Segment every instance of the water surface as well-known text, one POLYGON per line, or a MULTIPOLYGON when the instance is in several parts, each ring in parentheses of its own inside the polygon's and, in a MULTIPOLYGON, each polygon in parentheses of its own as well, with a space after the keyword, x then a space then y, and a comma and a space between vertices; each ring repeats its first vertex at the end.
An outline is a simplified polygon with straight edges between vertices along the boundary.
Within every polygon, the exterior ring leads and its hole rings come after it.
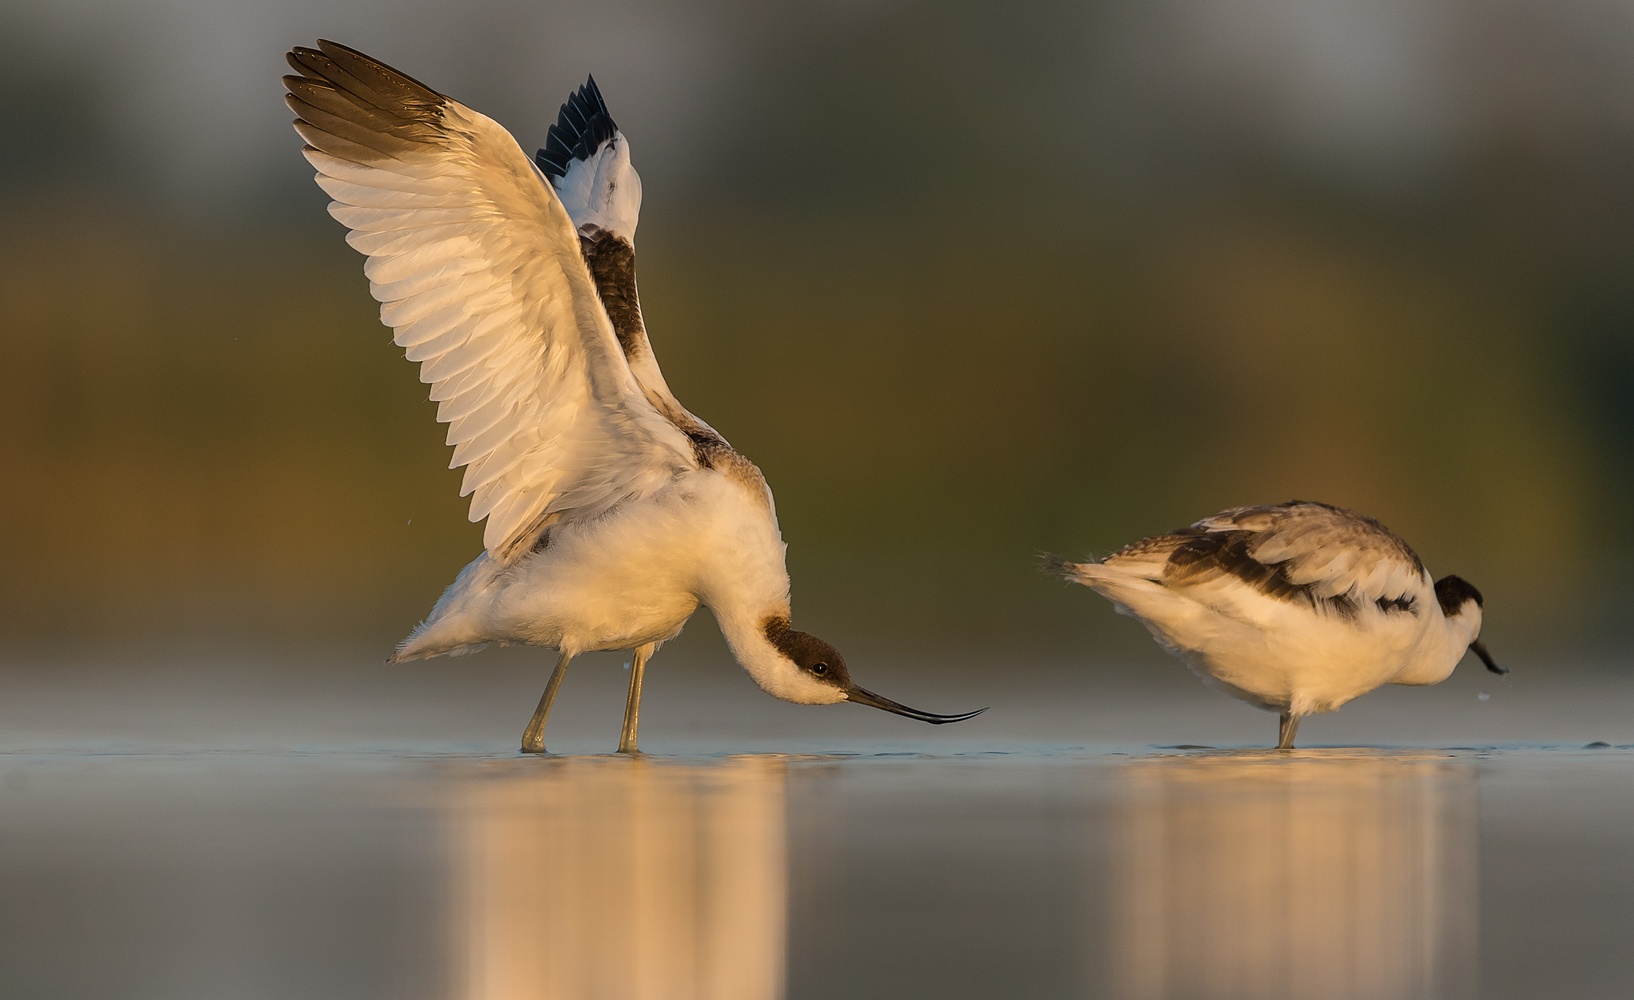
POLYGON ((643 714, 650 754, 634 759, 594 752, 617 738, 617 671, 563 698, 556 756, 529 759, 512 750, 527 700, 436 701, 427 691, 307 678, 288 687, 167 687, 162 674, 108 675, 93 683, 12 676, 0 713, 0 995, 37 998, 702 998, 1099 997, 1130 998, 1584 998, 1634 995, 1634 737, 1624 727, 1625 685, 1568 685, 1521 708, 1490 705, 1452 683, 1414 700, 1393 696, 1307 728, 1314 744, 1354 727, 1397 739, 1416 728, 1478 736, 1509 729, 1531 741, 1466 740, 1264 751, 1276 721, 1191 687, 1082 702, 1005 705, 1009 723, 903 731, 895 718, 845 707, 800 712, 751 693, 682 697, 659 681, 643 714), (1201 734, 1209 745, 1067 738, 1075 733, 1201 734), (1578 726, 1612 737, 1583 742, 1578 726))

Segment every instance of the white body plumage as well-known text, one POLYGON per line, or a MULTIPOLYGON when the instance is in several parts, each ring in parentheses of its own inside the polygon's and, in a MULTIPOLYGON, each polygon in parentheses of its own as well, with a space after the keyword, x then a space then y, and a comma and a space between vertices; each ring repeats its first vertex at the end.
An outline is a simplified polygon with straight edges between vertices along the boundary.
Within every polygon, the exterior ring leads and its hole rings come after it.
POLYGON ((792 670, 762 634, 765 618, 789 616, 790 598, 784 545, 767 496, 756 499, 744 484, 711 469, 686 473, 653 495, 622 505, 601 518, 553 527, 544 546, 508 564, 482 553, 460 573, 425 621, 399 648, 395 660, 470 653, 490 642, 547 646, 572 656, 591 651, 632 649, 673 639, 700 605, 711 608, 735 656, 760 687, 785 701, 827 705, 844 699, 838 690, 792 670))

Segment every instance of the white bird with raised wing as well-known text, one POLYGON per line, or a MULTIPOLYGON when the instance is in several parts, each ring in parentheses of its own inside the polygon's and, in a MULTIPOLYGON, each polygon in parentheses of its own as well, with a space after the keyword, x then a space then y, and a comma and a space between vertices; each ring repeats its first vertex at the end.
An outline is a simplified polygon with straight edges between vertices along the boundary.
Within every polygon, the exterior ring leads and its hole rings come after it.
POLYGON ((791 626, 790 585, 772 495, 758 468, 676 400, 660 373, 642 322, 635 282, 634 241, 641 191, 628 151, 592 80, 569 98, 535 165, 506 130, 486 117, 347 46, 324 41, 289 52, 288 102, 333 216, 350 230, 346 240, 368 258, 364 268, 382 317, 438 402, 474 522, 486 518, 483 553, 463 569, 426 619, 397 649, 395 661, 469 653, 490 642, 540 645, 560 651, 555 669, 523 737, 522 750, 543 753, 545 723, 569 661, 586 650, 634 650, 620 751, 635 752, 644 666, 660 644, 676 635, 700 604, 711 608, 735 657, 763 691, 803 705, 852 701, 939 725, 971 717, 913 710, 856 686, 834 647, 791 626))
POLYGON ((1185 660, 1201 677, 1228 694, 1280 715, 1278 748, 1291 748, 1300 720, 1308 714, 1329 712, 1384 684, 1429 685, 1447 678, 1466 652, 1472 650, 1493 673, 1504 674, 1479 639, 1484 601, 1476 588, 1455 575, 1434 582, 1414 550, 1373 518, 1326 504, 1294 501, 1282 504, 1229 509, 1168 534, 1146 538, 1098 560, 1075 563, 1050 556, 1048 567, 1112 600, 1117 610, 1140 620, 1163 647, 1185 660))

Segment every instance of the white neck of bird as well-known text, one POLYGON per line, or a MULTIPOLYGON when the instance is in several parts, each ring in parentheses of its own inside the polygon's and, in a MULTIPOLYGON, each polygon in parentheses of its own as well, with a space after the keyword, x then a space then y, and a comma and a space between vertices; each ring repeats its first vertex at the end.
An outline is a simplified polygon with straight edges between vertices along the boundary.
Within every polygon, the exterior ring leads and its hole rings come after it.
POLYGON ((1482 623, 1483 613, 1481 607, 1472 601, 1467 601, 1461 607, 1458 613, 1445 619, 1444 640, 1447 645, 1446 654, 1454 666, 1460 660, 1471 644, 1478 637, 1482 623))
POLYGON ((714 608, 718 624, 735 658, 760 688, 780 700, 801 704, 830 704, 842 699, 837 689, 820 683, 811 678, 775 646, 767 632, 768 622, 780 622, 786 627, 789 614, 788 604, 770 608, 758 613, 741 613, 714 608))
POLYGON ((844 697, 833 687, 822 685, 803 672, 773 641, 776 629, 768 633, 768 624, 779 623, 786 628, 790 619, 791 602, 784 546, 762 482, 758 494, 728 477, 717 475, 699 488, 719 489, 716 521, 710 549, 717 557, 704 570, 698 595, 701 602, 711 609, 735 658, 760 688, 779 699, 806 704, 832 703, 844 697))
MULTIPOLYGON (((1430 629, 1424 638, 1420 656, 1416 657, 1412 665, 1392 682, 1403 684, 1435 684, 1449 676, 1468 651, 1470 644, 1478 637, 1482 621, 1482 609, 1472 601, 1465 603, 1455 615, 1443 618, 1439 627, 1430 629)), ((1440 614, 1438 609, 1433 613, 1440 614)))

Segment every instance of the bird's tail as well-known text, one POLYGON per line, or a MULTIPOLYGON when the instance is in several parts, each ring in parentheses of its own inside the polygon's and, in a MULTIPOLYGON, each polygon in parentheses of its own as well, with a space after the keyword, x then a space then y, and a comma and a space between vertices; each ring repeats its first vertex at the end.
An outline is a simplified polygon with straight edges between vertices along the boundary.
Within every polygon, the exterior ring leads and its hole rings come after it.
POLYGON ((1096 571, 1103 569, 1099 561, 1091 558, 1083 562, 1074 562, 1054 553, 1041 553, 1039 558, 1042 571, 1051 576, 1057 576, 1069 581, 1091 586, 1092 581, 1100 577, 1096 571))
POLYGON ((1118 612, 1145 620, 1151 617, 1163 617, 1177 598, 1151 575, 1149 566, 1142 564, 1131 566, 1121 562, 1110 564, 1094 558, 1075 563, 1059 556, 1045 554, 1043 558, 1044 571, 1090 588, 1112 602, 1118 612))
POLYGON ((483 553, 465 567, 441 597, 428 616, 396 648, 388 663, 398 663, 444 655, 461 656, 476 652, 488 644, 490 637, 485 628, 482 613, 485 602, 479 600, 504 567, 483 553))
POLYGON ((489 643, 480 641, 453 644, 428 636, 427 622, 423 622, 406 638, 400 642, 391 656, 387 658, 386 663, 395 664, 441 656, 461 657, 472 654, 486 647, 489 643))

